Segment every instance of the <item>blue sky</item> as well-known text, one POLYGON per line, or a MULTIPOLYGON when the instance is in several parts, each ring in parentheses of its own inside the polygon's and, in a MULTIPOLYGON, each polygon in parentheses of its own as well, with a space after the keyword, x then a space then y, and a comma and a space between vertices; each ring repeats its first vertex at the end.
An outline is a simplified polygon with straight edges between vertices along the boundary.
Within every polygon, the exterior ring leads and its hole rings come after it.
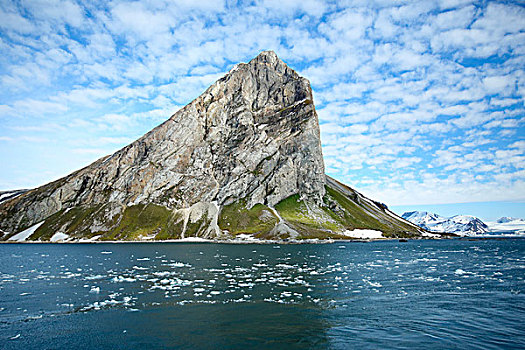
MULTIPOLYGON (((525 130, 524 126, 525 62, 525 7, 516 2, 446 0, 442 1, 304 1, 273 0, 249 2, 225 1, 47 1, 0 1, 0 189, 30 188, 58 178, 124 146, 157 125, 194 98, 237 63, 249 60, 269 48, 311 82, 321 125, 326 172, 364 193, 395 208, 428 208, 440 204, 487 202, 525 216, 525 130)), ((476 211, 480 205, 472 205, 474 213, 489 218, 493 210, 476 211)))

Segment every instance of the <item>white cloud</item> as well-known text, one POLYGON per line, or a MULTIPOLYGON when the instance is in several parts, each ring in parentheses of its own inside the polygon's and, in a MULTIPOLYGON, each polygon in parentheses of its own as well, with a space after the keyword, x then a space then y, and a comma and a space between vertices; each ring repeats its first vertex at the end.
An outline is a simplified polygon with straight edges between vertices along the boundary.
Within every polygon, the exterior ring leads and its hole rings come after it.
POLYGON ((118 131, 120 131, 124 130, 129 127, 132 122, 133 122, 130 116, 125 115, 121 114, 117 114, 111 113, 113 114, 106 114, 101 117, 100 117, 98 121, 106 126, 111 129, 118 131))
POLYGON ((112 8, 111 13, 115 21, 111 23, 112 29, 117 32, 125 35, 135 43, 135 39, 144 40, 154 37, 156 35, 167 32, 173 26, 176 19, 171 17, 164 11, 153 11, 147 8, 143 2, 130 2, 126 3, 118 3, 112 8))
POLYGON ((398 27, 393 21, 390 15, 390 11, 386 10, 380 10, 379 14, 374 23, 374 33, 376 37, 385 39, 390 40, 396 37, 399 32, 401 28, 398 27))
POLYGON ((71 151, 75 154, 94 156, 93 160, 97 159, 101 155, 106 155, 110 154, 113 150, 102 148, 75 148, 71 151))
POLYGON ((476 10, 474 6, 466 6, 466 7, 455 10, 448 11, 439 13, 436 17, 433 23, 436 26, 441 30, 449 30, 455 28, 464 28, 469 26, 475 16, 476 10))
MULTIPOLYGON (((18 165, 20 173, 63 174, 112 151, 147 131, 197 96, 239 61, 247 61, 264 49, 273 49, 291 66, 311 81, 320 120, 324 156, 328 172, 382 201, 391 203, 460 201, 464 198, 484 200, 524 198, 522 165, 525 80, 524 8, 516 4, 496 2, 478 3, 460 0, 410 2, 402 1, 287 1, 265 0, 240 4, 221 1, 178 1, 174 3, 166 0, 90 2, 36 0, 0 4, 0 48, 3 58, 0 62, 0 138, 21 158, 27 158, 21 139, 39 141, 39 147, 63 167, 59 170, 48 168, 53 160, 31 162, 44 168, 41 172, 18 165), (49 151, 46 139, 64 146, 60 152, 49 151)), ((14 173, 4 172, 0 178, 0 184, 13 183, 14 173)), ((42 183, 53 179, 43 177, 33 183, 42 183)), ((12 163, 10 152, 2 163, 12 163)))
POLYGON ((511 76, 508 75, 504 76, 490 76, 483 79, 483 83, 485 88, 489 94, 493 94, 500 93, 506 95, 509 93, 505 91, 514 88, 515 79, 511 76))
POLYGON ((476 20, 472 25, 473 28, 479 28, 498 35, 502 35, 519 32, 525 30, 525 24, 523 20, 525 17, 525 9, 519 5, 511 4, 503 4, 491 2, 483 12, 483 16, 476 20))
POLYGON ((269 11, 273 12, 275 11, 287 15, 291 13, 298 12, 303 12, 309 15, 319 17, 325 13, 327 6, 324 1, 310 0, 300 1, 300 2, 293 0, 264 0, 259 3, 264 7, 266 7, 269 11))
POLYGON ((2 11, 4 10, 0 9, 0 18, 2 19, 0 22, 0 28, 15 31, 24 34, 32 33, 35 29, 35 27, 28 19, 17 13, 2 11))
POLYGON ((58 114, 66 111, 69 109, 65 105, 60 103, 48 101, 44 101, 36 100, 30 98, 26 99, 17 101, 13 104, 15 109, 17 109, 18 113, 22 115, 35 115, 37 116, 47 114, 58 114))

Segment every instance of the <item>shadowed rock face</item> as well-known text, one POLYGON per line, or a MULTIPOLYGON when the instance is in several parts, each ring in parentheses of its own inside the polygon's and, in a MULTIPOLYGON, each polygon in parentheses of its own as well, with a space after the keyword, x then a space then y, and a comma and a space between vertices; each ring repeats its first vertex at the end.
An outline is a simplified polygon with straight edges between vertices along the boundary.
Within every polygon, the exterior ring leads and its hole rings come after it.
POLYGON ((82 206, 110 205, 106 217, 107 221, 130 206, 153 203, 171 209, 194 208, 201 215, 244 199, 248 209, 258 203, 273 206, 291 195, 298 194, 304 199, 320 203, 325 192, 325 181, 318 120, 314 106, 311 88, 307 79, 301 77, 278 58, 272 51, 262 53, 247 64, 240 64, 210 87, 199 97, 173 115, 170 119, 126 147, 64 178, 28 192, 0 205, 0 230, 13 233, 37 223, 62 210, 82 206))

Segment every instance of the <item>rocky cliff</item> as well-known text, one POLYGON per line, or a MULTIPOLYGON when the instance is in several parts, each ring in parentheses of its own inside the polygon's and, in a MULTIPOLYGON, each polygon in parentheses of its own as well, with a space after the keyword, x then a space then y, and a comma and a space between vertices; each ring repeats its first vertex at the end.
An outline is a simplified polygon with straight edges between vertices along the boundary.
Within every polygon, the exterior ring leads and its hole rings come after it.
POLYGON ((384 206, 367 199, 344 185, 325 177, 318 120, 309 83, 270 51, 262 53, 247 64, 241 63, 207 89, 203 94, 173 115, 165 122, 128 146, 68 176, 0 203, 0 233, 3 241, 29 233, 28 240, 52 240, 58 232, 69 240, 90 239, 107 240, 174 239, 192 236, 221 239, 233 237, 242 233, 264 238, 309 238, 346 237, 344 233, 355 228, 376 229, 390 235, 419 235, 420 229, 389 212, 384 206))

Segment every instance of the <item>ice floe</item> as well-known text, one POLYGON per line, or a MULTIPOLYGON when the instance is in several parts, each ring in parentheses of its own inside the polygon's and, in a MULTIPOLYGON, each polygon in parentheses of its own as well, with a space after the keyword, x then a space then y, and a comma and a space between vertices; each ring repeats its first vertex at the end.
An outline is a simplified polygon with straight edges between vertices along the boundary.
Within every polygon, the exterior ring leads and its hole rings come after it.
POLYGON ((176 268, 188 267, 192 267, 191 266, 190 264, 186 264, 181 262, 175 262, 171 263, 165 264, 165 266, 168 266, 176 268))
POLYGON ((121 275, 114 277, 112 280, 112 282, 118 283, 123 282, 135 282, 136 280, 137 279, 130 277, 119 276, 121 275))
POLYGON ((89 293, 95 294, 99 294, 100 292, 100 287, 96 287, 94 286, 90 289, 89 293))

